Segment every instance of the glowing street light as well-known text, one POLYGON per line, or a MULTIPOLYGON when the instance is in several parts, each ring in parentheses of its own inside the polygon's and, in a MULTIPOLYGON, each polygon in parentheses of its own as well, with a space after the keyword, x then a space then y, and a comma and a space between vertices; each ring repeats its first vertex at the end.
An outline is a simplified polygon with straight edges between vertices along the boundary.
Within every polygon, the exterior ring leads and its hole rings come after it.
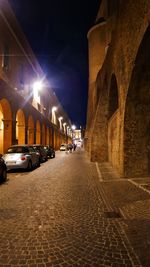
POLYGON ((33 94, 34 98, 36 101, 36 102, 40 104, 40 97, 39 92, 43 87, 43 85, 41 81, 36 81, 33 85, 33 94))
POLYGON ((43 85, 41 81, 36 81, 33 85, 33 90, 36 91, 40 91, 42 89, 43 85))
POLYGON ((71 128, 73 129, 71 130, 73 130, 77 129, 76 128, 75 124, 74 126, 73 124, 71 128))
POLYGON ((52 121, 55 125, 56 123, 56 116, 55 112, 57 109, 56 105, 55 107, 54 105, 52 108, 52 121))
POLYGON ((59 117, 58 119, 60 122, 63 118, 64 117, 59 117))
POLYGON ((62 116, 58 118, 60 125, 60 129, 62 129, 62 123, 63 117, 62 116))
POLYGON ((67 134, 70 135, 70 132, 71 130, 69 126, 67 126, 67 134))
POLYGON ((75 132, 76 126, 74 125, 71 126, 72 132, 72 137, 74 140, 75 136, 75 132))
POLYGON ((52 112, 55 112, 57 109, 57 107, 55 106, 52 107, 52 112))
POLYGON ((64 129, 64 133, 66 130, 66 122, 64 122, 63 125, 64 129))

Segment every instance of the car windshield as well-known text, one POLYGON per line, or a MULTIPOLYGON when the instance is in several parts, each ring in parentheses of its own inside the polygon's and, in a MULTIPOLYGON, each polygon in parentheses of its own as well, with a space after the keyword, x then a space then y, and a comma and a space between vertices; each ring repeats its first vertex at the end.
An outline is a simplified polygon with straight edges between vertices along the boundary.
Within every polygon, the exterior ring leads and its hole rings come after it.
POLYGON ((24 147, 10 147, 9 149, 8 147, 7 153, 24 153, 28 152, 28 148, 24 147))

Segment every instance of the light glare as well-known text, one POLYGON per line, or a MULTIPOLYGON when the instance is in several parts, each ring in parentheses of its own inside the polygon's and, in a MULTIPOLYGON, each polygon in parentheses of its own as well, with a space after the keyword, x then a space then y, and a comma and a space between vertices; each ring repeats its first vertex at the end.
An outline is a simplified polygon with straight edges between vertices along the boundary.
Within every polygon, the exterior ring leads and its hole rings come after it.
POLYGON ((54 112, 58 109, 55 107, 56 106, 52 107, 52 112, 54 112))

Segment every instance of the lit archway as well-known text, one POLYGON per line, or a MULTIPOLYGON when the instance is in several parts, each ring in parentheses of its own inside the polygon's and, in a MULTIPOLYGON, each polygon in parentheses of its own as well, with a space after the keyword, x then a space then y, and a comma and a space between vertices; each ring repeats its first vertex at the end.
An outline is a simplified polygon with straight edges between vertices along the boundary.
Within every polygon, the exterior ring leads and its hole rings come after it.
POLYGON ((24 144, 25 142, 25 118, 24 113, 20 108, 17 112, 16 117, 16 139, 19 145, 20 144, 24 144))
POLYGON ((125 176, 137 177, 140 176, 150 176, 150 49, 149 51, 150 43, 150 25, 144 35, 144 36, 138 51, 135 62, 134 68, 132 74, 127 96, 126 101, 125 113, 124 124, 124 172, 125 176))
POLYGON ((36 144, 40 144, 41 142, 41 126, 39 120, 37 120, 36 125, 36 144))
POLYGON ((7 149, 12 143, 12 111, 9 103, 6 99, 2 99, 1 101, 0 99, 0 153, 5 153, 7 149))
POLYGON ((28 144, 33 144, 34 142, 34 124, 33 117, 30 115, 28 119, 28 144))

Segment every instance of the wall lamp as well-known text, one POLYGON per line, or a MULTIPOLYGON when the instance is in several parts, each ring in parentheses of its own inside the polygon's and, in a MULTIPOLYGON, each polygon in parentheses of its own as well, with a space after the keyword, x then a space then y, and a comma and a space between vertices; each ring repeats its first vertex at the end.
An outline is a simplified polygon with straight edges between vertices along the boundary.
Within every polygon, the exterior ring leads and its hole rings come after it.
POLYGON ((52 112, 55 112, 57 109, 57 107, 53 106, 52 108, 52 112))

